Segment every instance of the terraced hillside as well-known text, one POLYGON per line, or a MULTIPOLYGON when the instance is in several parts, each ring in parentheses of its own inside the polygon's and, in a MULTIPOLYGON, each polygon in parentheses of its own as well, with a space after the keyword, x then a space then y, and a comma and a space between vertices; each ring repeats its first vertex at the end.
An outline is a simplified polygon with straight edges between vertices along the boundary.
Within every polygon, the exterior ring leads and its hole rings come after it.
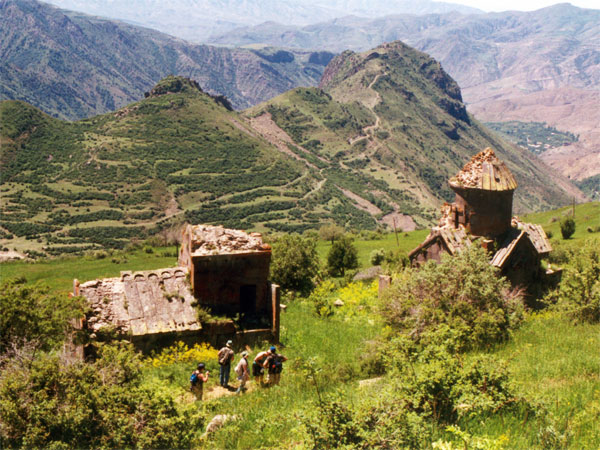
POLYGON ((420 223, 436 214, 440 202, 454 198, 447 182, 475 152, 489 146, 493 147, 514 173, 520 185, 516 192, 516 212, 527 211, 567 201, 570 195, 583 199, 582 195, 565 180, 552 175, 545 166, 527 152, 503 141, 475 120, 466 112, 458 86, 441 68, 435 60, 397 41, 363 53, 345 52, 333 60, 326 69, 319 88, 297 88, 249 110, 253 123, 271 124, 265 135, 279 141, 298 156, 319 167, 326 180, 314 207, 323 210, 333 192, 341 192, 358 207, 392 225, 394 220, 404 224, 407 213, 420 223))
POLYGON ((304 173, 302 165, 287 158, 253 133, 237 114, 228 110, 216 99, 202 92, 195 83, 181 78, 169 77, 157 85, 148 98, 112 113, 73 123, 65 122, 50 117, 31 106, 17 101, 7 101, 0 104, 2 147, 2 245, 9 248, 26 249, 56 254, 101 246, 121 247, 134 238, 143 238, 170 221, 212 221, 246 229, 256 223, 272 221, 294 207, 316 181, 311 174, 304 173), (215 210, 204 206, 229 205, 215 210))
POLYGON ((76 122, 64 122, 50 117, 31 106, 14 100, 0 103, 1 125, 2 214, 0 218, 0 245, 4 248, 58 254, 102 247, 119 247, 182 222, 215 223, 242 229, 297 231, 318 227, 325 222, 335 222, 350 228, 372 229, 383 223, 407 230, 427 225, 436 217, 439 204, 450 197, 446 182, 473 154, 490 145, 508 164, 521 184, 516 202, 521 211, 568 203, 572 195, 582 195, 573 186, 544 172, 543 164, 501 140, 474 121, 466 112, 457 85, 433 59, 397 42, 363 54, 345 53, 328 66, 320 88, 295 89, 242 115, 232 110, 226 98, 207 95, 194 80, 169 76, 150 91, 147 98, 114 112, 76 122))

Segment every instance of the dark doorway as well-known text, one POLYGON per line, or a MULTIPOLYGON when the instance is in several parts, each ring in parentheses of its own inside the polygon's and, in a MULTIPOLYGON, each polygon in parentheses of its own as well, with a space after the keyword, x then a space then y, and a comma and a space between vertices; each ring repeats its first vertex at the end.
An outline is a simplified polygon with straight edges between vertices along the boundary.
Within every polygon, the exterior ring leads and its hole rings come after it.
POLYGON ((240 287, 240 312, 245 315, 250 315, 255 313, 256 309, 256 285, 244 285, 240 287))

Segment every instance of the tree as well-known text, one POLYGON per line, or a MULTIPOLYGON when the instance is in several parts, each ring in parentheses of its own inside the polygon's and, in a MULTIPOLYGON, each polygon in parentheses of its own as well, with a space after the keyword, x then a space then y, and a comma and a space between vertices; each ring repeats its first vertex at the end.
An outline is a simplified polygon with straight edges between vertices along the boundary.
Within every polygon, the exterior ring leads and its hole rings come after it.
POLYGON ((561 221, 560 224, 560 228, 563 239, 569 239, 574 233, 576 229, 576 225, 574 219, 571 217, 567 217, 561 221))
POLYGON ((323 240, 329 241, 333 244, 335 240, 341 238, 344 234, 344 229, 338 225, 332 224, 327 224, 320 227, 319 232, 319 237, 323 240))
POLYGON ((0 286, 0 337, 0 354, 4 353, 13 345, 20 346, 27 342, 34 343, 36 348, 47 350, 55 348, 62 343, 66 332, 71 328, 70 320, 84 316, 85 300, 80 297, 70 297, 51 293, 48 287, 38 285, 34 286, 26 285, 24 279, 4 281, 0 286))
POLYGON ((298 291, 301 295, 306 296, 315 288, 314 279, 318 274, 320 262, 316 250, 316 241, 296 234, 285 235, 276 242, 273 247, 273 260, 271 266, 271 277, 274 282, 280 285, 282 289, 298 291))
POLYGON ((327 260, 329 273, 333 276, 345 276, 345 269, 353 269, 358 267, 358 263, 357 250, 353 244, 352 240, 349 236, 345 236, 333 242, 332 246, 328 254, 328 258, 327 260))

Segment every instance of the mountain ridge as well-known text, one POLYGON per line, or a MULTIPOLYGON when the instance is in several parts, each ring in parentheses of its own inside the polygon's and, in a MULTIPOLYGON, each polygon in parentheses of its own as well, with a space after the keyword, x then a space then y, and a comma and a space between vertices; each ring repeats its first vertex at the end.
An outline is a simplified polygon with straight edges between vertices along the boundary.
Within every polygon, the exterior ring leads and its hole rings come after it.
POLYGON ((332 221, 352 229, 375 228, 378 224, 399 225, 408 229, 427 225, 435 218, 439 204, 448 197, 446 181, 473 154, 490 144, 505 158, 524 188, 517 192, 515 203, 521 210, 568 202, 571 195, 582 195, 574 186, 541 170, 538 162, 525 158, 515 149, 460 112, 459 89, 435 60, 402 44, 397 42, 361 55, 343 54, 331 63, 334 77, 323 85, 327 91, 317 88, 297 88, 242 113, 228 110, 221 100, 202 91, 196 82, 178 77, 164 78, 145 98, 115 111, 76 122, 64 122, 16 100, 0 103, 3 120, 0 132, 3 204, 0 219, 0 244, 52 255, 103 247, 121 247, 134 238, 140 238, 185 221, 196 223, 218 223, 241 229, 300 231, 332 221))
POLYGON ((3 63, 0 67, 0 99, 19 99, 35 105, 56 116, 68 119, 77 119, 113 110, 139 98, 164 76, 174 73, 187 75, 196 79, 208 93, 226 95, 236 108, 245 108, 301 84, 313 85, 317 83, 324 68, 332 54, 326 52, 286 51, 279 49, 229 49, 188 43, 155 31, 66 11, 31 0, 3 0, 0 4, 0 15, 4 21, 0 38, 0 53, 3 63))

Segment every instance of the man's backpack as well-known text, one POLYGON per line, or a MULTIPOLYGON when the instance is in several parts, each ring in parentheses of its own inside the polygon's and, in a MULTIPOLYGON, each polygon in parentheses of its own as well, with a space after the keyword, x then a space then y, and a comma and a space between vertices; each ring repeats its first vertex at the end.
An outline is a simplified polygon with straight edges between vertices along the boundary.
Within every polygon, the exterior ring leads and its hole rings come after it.
POLYGON ((196 371, 194 371, 191 376, 190 379, 190 381, 192 385, 196 385, 199 381, 199 379, 198 375, 196 371))
POLYGON ((269 362, 269 364, 270 372, 273 373, 278 374, 276 373, 281 373, 283 369, 283 363, 281 359, 278 355, 273 355, 275 356, 272 356, 269 362))

